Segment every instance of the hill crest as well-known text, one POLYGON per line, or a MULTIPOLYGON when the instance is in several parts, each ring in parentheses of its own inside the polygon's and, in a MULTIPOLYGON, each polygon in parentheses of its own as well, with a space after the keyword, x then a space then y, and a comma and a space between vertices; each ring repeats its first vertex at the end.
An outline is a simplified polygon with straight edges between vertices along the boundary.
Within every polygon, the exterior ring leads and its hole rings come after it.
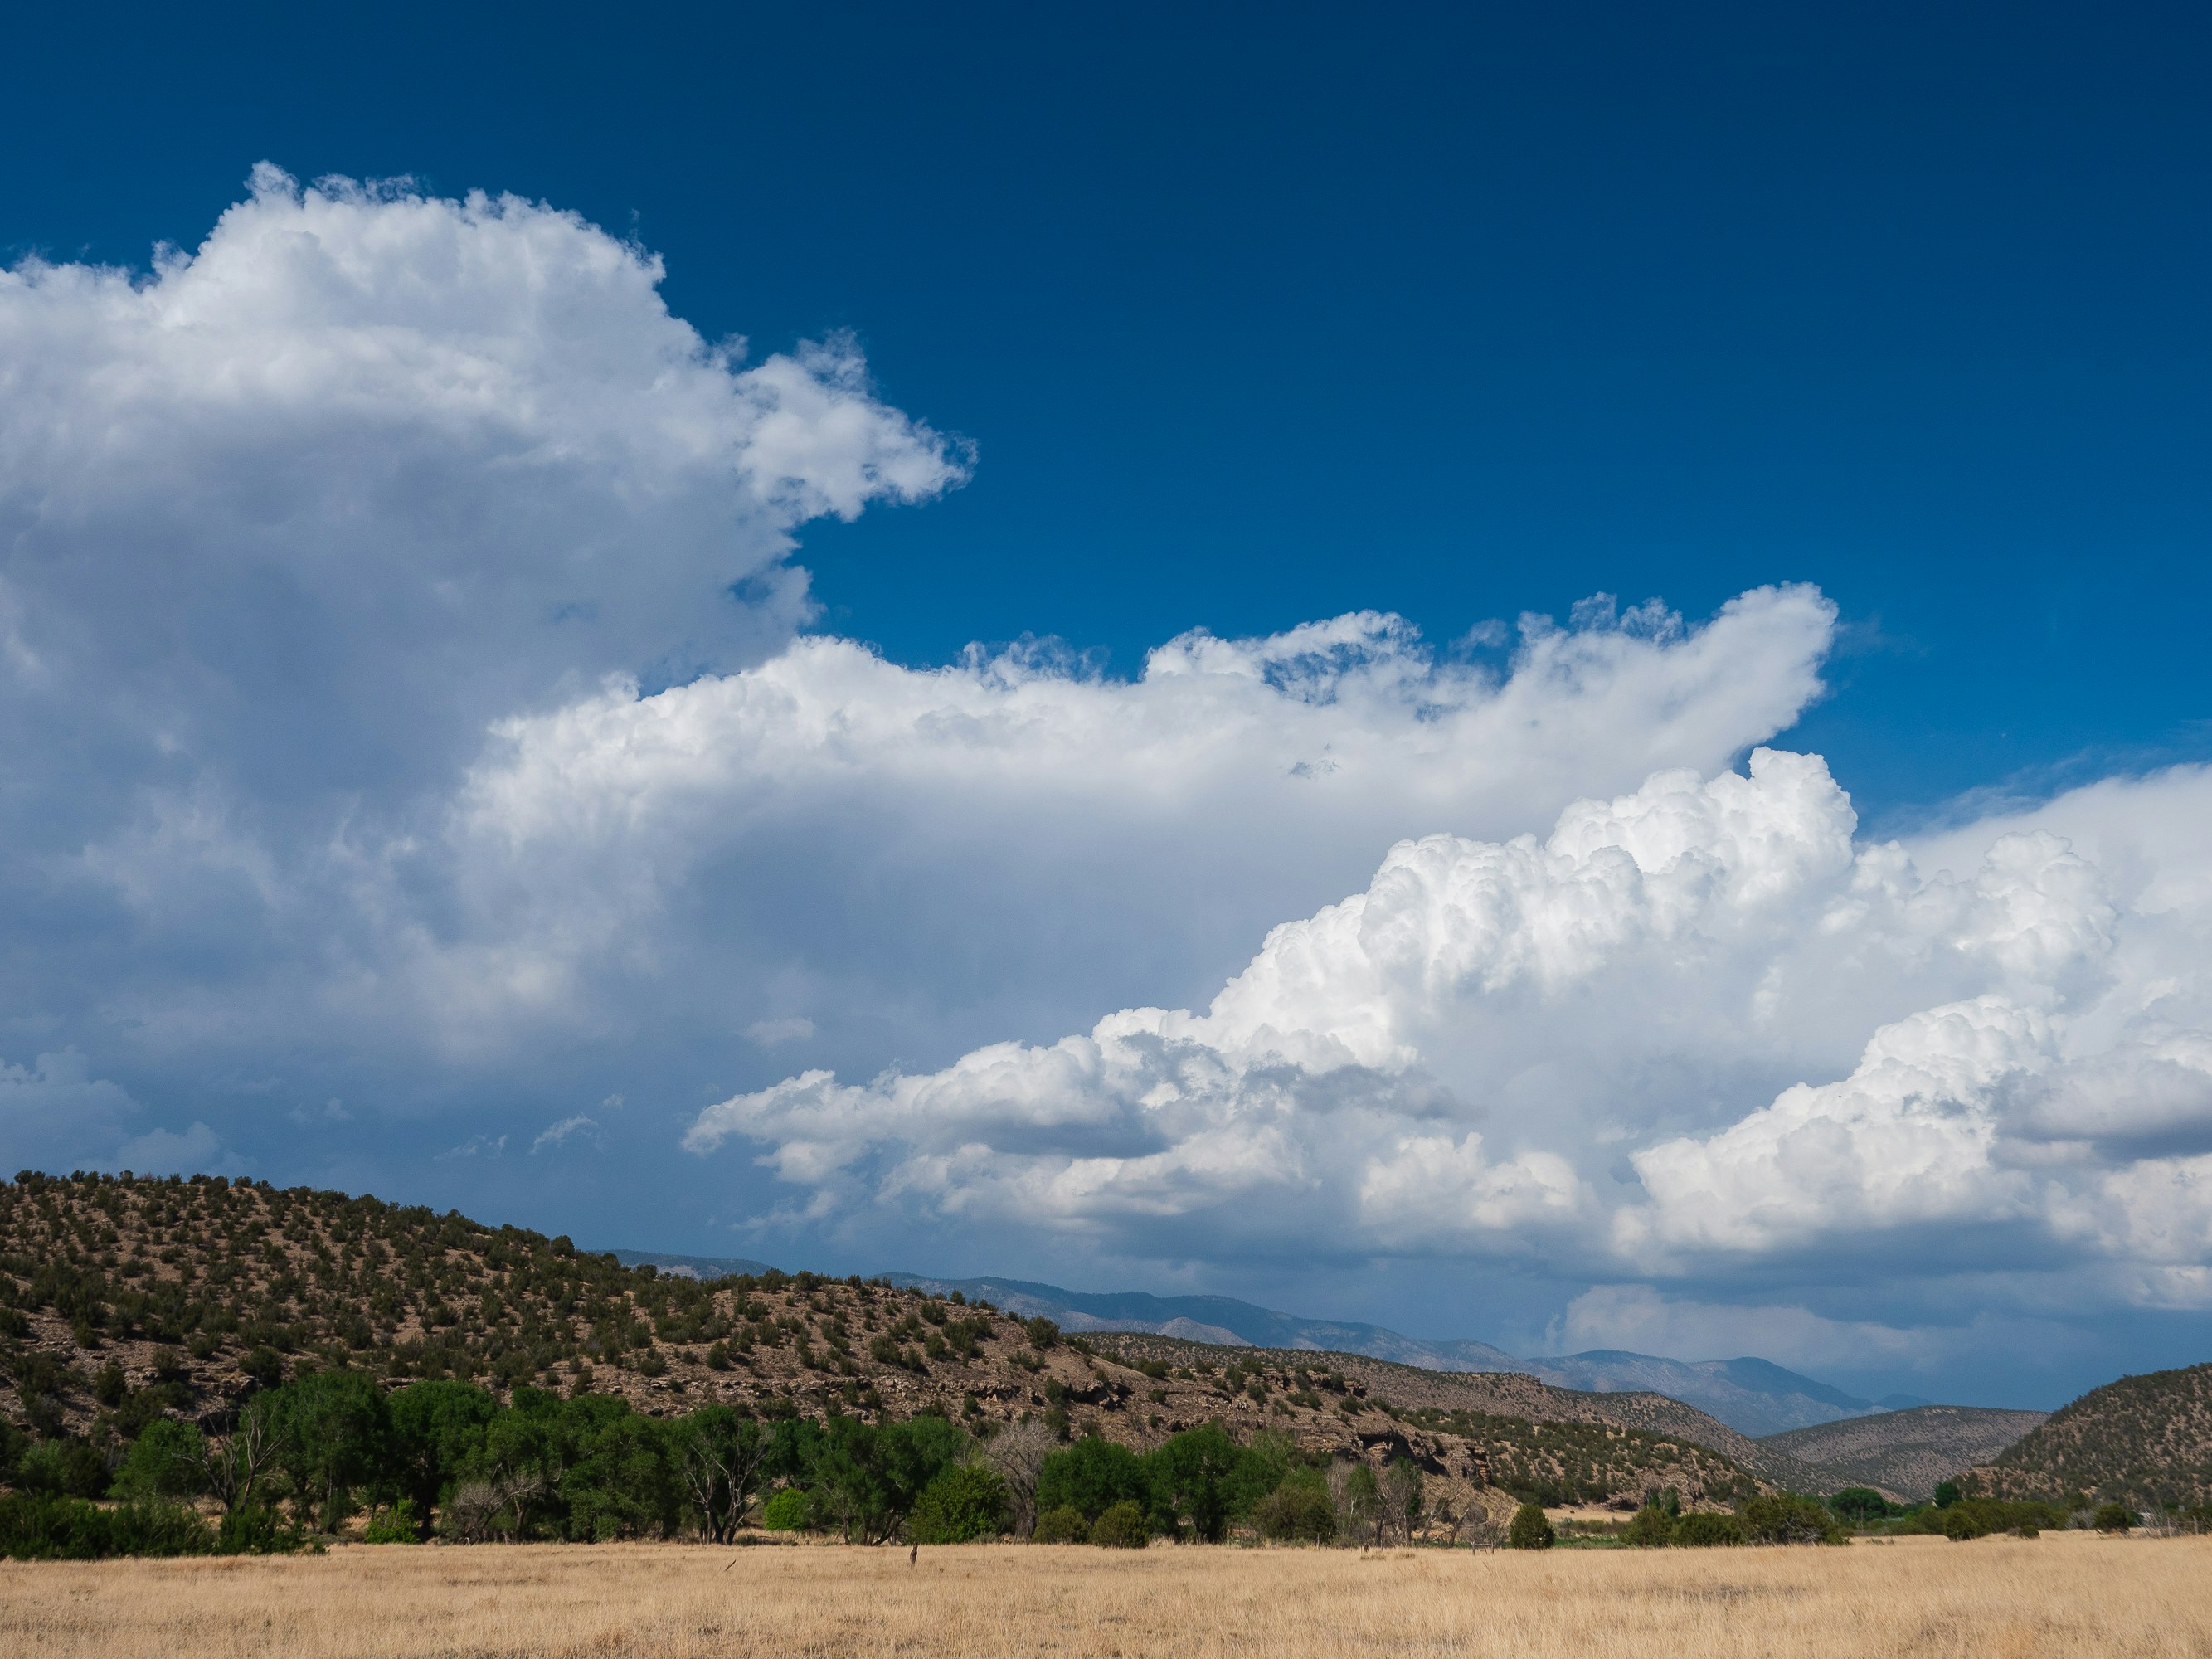
POLYGON ((156 1415, 216 1419, 278 1376, 308 1367, 362 1369, 388 1382, 453 1376, 505 1391, 524 1385, 616 1394, 652 1416, 721 1401, 756 1413, 901 1417, 933 1410, 985 1435, 1026 1416, 1146 1449, 1182 1429, 1218 1419, 1240 1434, 1275 1428, 1313 1454, 1379 1460, 1402 1454, 1443 1480, 1570 1500, 1632 1504, 1668 1486, 1691 1501, 1732 1503, 1763 1484, 1750 1468, 1684 1430, 1727 1440, 1731 1431, 1675 1402, 1560 1393, 1526 1377, 1452 1376, 1346 1355, 1182 1346, 1171 1358, 1062 1340, 1048 1322, 876 1281, 774 1273, 755 1279, 699 1280, 576 1250, 568 1240, 340 1194, 222 1181, 35 1177, 0 1185, 0 1352, 9 1382, 0 1404, 15 1432, 84 1445, 104 1457, 156 1415))

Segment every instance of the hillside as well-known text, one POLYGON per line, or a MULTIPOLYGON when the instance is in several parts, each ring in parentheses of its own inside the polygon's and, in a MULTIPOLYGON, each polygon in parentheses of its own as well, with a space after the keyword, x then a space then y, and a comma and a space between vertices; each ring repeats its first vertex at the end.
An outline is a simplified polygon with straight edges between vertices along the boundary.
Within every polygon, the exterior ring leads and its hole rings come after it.
MULTIPOLYGON (((1826 1491, 1821 1474, 1673 1398, 1645 1393, 1594 1393, 1558 1389, 1522 1372, 1443 1372, 1358 1355, 1328 1354, 1330 1370, 1370 1401, 1387 1401, 1394 1414, 1425 1427, 1448 1423, 1455 1417, 1609 1425, 1679 1445, 1701 1448, 1777 1486, 1807 1492, 1826 1491)), ((1163 1335, 1099 1332, 1090 1339, 1102 1351, 1136 1363, 1187 1367, 1220 1358, 1219 1350, 1163 1335)), ((1232 1349, 1234 1362, 1246 1368, 1295 1372, 1311 1365, 1316 1356, 1299 1351, 1232 1349)))
POLYGON ((1873 1487, 1899 1502, 1923 1501, 1932 1495, 1936 1484, 1996 1455, 2047 1419, 2047 1413, 1929 1406, 1808 1426, 1766 1437, 1760 1443, 1820 1471, 1829 1490, 1856 1485, 1873 1487))
POLYGON ((1689 1362, 1614 1350, 1599 1350, 1528 1362, 1527 1367, 1549 1382, 1581 1390, 1653 1392, 1681 1400, 1754 1438, 1875 1411, 1874 1403, 1757 1358, 1689 1362))
MULTIPOLYGON (((1889 1407, 1924 1404, 1921 1400, 1893 1397, 1876 1404, 1758 1358, 1691 1362, 1609 1349, 1527 1359, 1476 1340, 1420 1340, 1373 1324, 1314 1319, 1214 1295, 1157 1296, 1143 1292, 1079 1292, 1046 1283, 993 1277, 952 1279, 892 1273, 890 1282, 945 1294, 955 1290, 1025 1315, 1048 1316, 1071 1330, 1141 1332, 1226 1346, 1358 1354, 1431 1370, 1525 1373, 1559 1388, 1584 1392, 1660 1393, 1686 1403, 1744 1435, 1754 1437, 1889 1407)), ((623 1251, 624 1261, 660 1259, 623 1251)))
POLYGON ((1172 1336, 1224 1346, 1248 1346, 1285 1351, 1358 1354, 1438 1370, 1528 1370, 1526 1363, 1496 1347, 1474 1340, 1426 1341, 1368 1323, 1310 1319, 1219 1295, 1157 1296, 1145 1291, 1081 1292, 1044 1283, 997 1278, 946 1279, 893 1273, 890 1282, 945 1294, 957 1289, 971 1298, 981 1296, 1024 1315, 1044 1315, 1077 1332, 1122 1331, 1172 1336))
POLYGON ((2197 1508, 2212 1503, 2212 1364, 2124 1377, 2095 1389, 2053 1413, 2045 1422, 1991 1460, 1971 1471, 1964 1485, 1994 1495, 2066 1501, 2077 1493, 2096 1501, 2117 1501, 2138 1510, 2197 1508))
POLYGON ((1638 1395, 1571 1395, 1523 1377, 1447 1376, 1350 1356, 1222 1350, 1153 1337, 1123 1339, 1174 1350, 1099 1352, 1003 1310, 875 1282, 776 1273, 705 1282, 575 1250, 568 1240, 342 1194, 225 1181, 31 1177, 0 1186, 0 1409, 17 1430, 110 1459, 154 1416, 215 1420, 257 1389, 306 1368, 354 1368, 388 1381, 452 1376, 505 1391, 520 1385, 618 1395, 641 1412, 665 1417, 714 1401, 765 1415, 902 1417, 932 1409, 986 1435, 1026 1415, 1146 1449, 1182 1429, 1218 1419, 1243 1438, 1262 1426, 1281 1431, 1307 1453, 1386 1458, 1402 1453, 1447 1481, 1537 1492, 1554 1501, 1632 1502, 1668 1486, 1690 1501, 1734 1501, 1782 1462, 1686 1407, 1638 1395))

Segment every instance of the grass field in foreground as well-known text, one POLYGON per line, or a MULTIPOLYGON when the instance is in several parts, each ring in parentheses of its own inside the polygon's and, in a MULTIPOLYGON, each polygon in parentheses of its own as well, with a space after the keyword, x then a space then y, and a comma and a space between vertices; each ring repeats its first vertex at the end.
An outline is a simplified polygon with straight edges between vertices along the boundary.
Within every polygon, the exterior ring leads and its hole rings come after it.
POLYGON ((906 1549, 815 1547, 723 1550, 675 1546, 341 1548, 323 1558, 0 1565, 0 1651, 12 1655, 379 1659, 758 1655, 763 1659, 891 1655, 1305 1656, 1511 1656, 1513 1659, 1679 1652, 1705 1659, 1838 1659, 1838 1656, 2203 1656, 2212 1652, 2212 1540, 2048 1535, 2037 1540, 1912 1539, 1849 1547, 1534 1553, 1156 1547, 1139 1553, 1021 1545, 927 1549, 911 1567, 906 1549))

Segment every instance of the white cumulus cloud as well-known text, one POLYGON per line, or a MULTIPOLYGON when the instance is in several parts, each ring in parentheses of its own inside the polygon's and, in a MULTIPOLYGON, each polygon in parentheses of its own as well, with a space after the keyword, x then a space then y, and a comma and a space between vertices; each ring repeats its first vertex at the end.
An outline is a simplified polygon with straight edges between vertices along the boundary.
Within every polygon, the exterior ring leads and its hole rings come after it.
MULTIPOLYGON (((742 1137, 787 1182, 945 1215, 1001 1218, 1103 1240, 1126 1255, 1167 1255, 1199 1233, 1228 1248, 1299 1238, 1310 1249, 1500 1257, 1535 1251, 1565 1272, 1719 1275, 1788 1261, 1864 1262, 1933 1229, 1951 1242, 1924 1259, 1928 1274, 2037 1256, 2143 1301, 2186 1300, 2212 1251, 2212 1126, 2203 908, 2134 909, 2128 892, 2198 893, 2185 869, 2113 874, 2033 823, 1991 825, 1966 872, 1922 872, 1905 846, 1858 842, 1851 807, 1818 757, 1759 750, 1746 775, 1659 773, 1628 795, 1571 805, 1543 842, 1432 836, 1395 846, 1363 892, 1272 931, 1260 951, 1201 1011, 1131 1007, 1051 1045, 991 1044, 942 1069, 848 1084, 820 1069, 725 1101, 698 1115, 686 1143, 700 1152, 742 1137)), ((2150 797, 2169 808, 2197 780, 2172 775, 2150 797)), ((2166 842, 2170 862, 2212 857, 2212 848, 2166 842)))

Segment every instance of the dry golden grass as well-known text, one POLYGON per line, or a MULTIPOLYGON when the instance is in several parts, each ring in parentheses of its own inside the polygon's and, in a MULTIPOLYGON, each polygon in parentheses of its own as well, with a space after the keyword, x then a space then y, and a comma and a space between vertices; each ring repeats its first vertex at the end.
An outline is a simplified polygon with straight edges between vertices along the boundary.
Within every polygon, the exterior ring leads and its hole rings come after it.
POLYGON ((1154 1548, 1140 1553, 1014 1546, 929 1550, 910 1568, 904 1549, 608 1547, 343 1548, 322 1559, 0 1565, 0 1652, 10 1655, 313 1659, 507 1659, 510 1656, 1485 1656, 1695 1655, 1699 1659, 1839 1659, 1845 1656, 2212 1656, 2212 1539, 2112 1539, 2067 1534, 1954 1545, 1936 1538, 1821 1549, 1498 1553, 1154 1548))

